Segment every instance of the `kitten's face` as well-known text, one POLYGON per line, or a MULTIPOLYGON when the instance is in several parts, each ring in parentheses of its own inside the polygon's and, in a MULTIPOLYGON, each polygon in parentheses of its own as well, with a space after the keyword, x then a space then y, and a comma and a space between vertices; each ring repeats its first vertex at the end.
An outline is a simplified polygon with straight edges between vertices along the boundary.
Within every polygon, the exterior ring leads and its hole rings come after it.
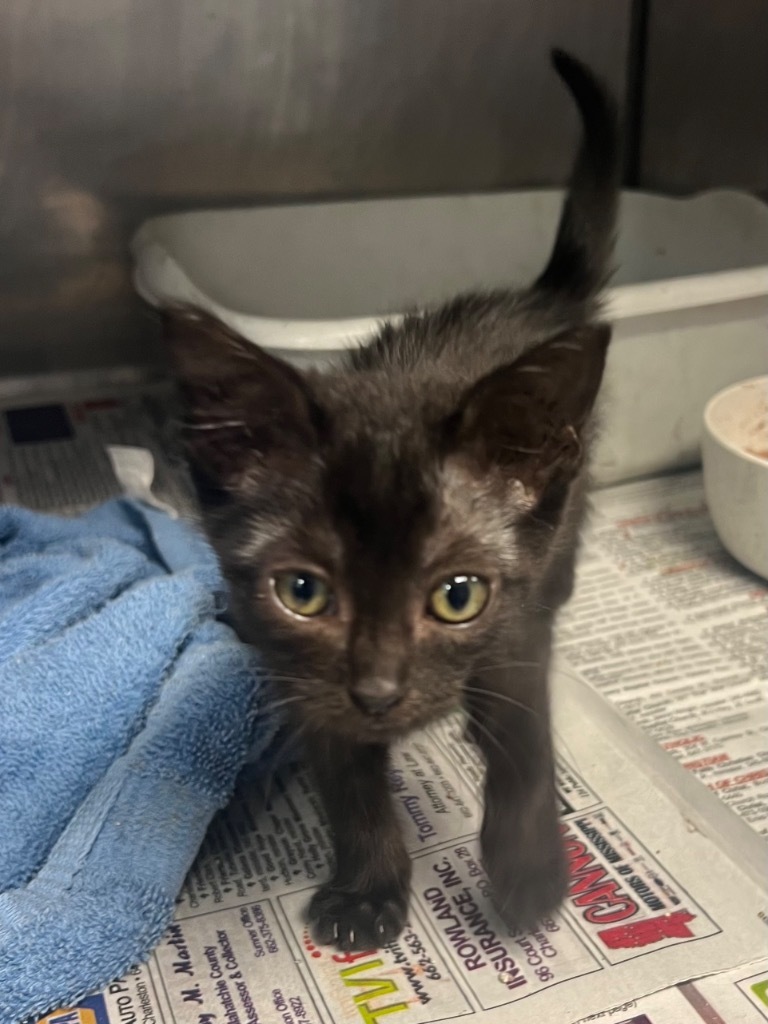
POLYGON ((384 453, 365 437, 333 451, 304 478, 300 494, 295 479, 273 477, 268 489, 287 498, 282 513, 263 515, 264 484, 257 486, 252 502, 244 495, 238 541, 223 548, 226 572, 235 583, 236 612, 242 633, 266 651, 272 673, 292 712, 315 728, 382 740, 424 723, 458 706, 463 685, 476 663, 492 664, 501 622, 508 636, 515 631, 516 612, 527 599, 526 559, 516 559, 516 522, 524 510, 507 501, 507 490, 476 479, 454 459, 443 463, 424 438, 415 444, 413 437, 384 453))
POLYGON ((468 384, 466 374, 349 370, 332 375, 305 377, 201 319, 186 321, 192 359, 183 381, 192 413, 190 449, 210 535, 231 586, 234 612, 240 633, 262 650, 289 713, 310 728, 371 741, 388 740, 458 706, 465 683, 475 669, 498 664, 513 649, 553 548, 571 480, 581 467, 580 436, 596 389, 595 372, 579 374, 570 363, 601 366, 608 332, 584 331, 565 341, 560 336, 468 384), (571 395, 552 405, 560 378, 565 378, 571 395), (210 332, 218 335, 211 360, 210 332))

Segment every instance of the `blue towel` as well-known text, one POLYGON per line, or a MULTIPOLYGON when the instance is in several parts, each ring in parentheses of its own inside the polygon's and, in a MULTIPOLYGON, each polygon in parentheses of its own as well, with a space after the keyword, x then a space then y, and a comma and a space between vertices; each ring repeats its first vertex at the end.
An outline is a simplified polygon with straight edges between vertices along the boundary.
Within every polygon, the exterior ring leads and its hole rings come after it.
POLYGON ((0 506, 0 1024, 10 1024, 68 1003, 118 977, 148 954, 169 923, 177 894, 214 813, 227 802, 244 760, 263 757, 275 733, 267 691, 255 656, 218 617, 224 608, 224 589, 212 551, 193 530, 146 506, 125 500, 112 502, 73 520, 0 506))

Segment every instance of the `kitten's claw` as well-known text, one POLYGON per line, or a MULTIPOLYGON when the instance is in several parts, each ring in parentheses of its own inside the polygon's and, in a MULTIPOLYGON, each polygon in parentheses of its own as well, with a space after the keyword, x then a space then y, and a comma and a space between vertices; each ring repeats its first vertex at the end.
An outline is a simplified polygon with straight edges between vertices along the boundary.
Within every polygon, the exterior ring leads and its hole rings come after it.
POLYGON ((563 902, 567 889, 566 884, 555 868, 555 872, 534 870, 522 871, 513 884, 502 890, 503 881, 494 887, 494 902, 501 917, 509 927, 518 931, 529 932, 540 926, 541 922, 558 911, 563 902))
POLYGON ((315 941, 324 945, 333 945, 345 952, 377 949, 396 939, 405 926, 407 911, 407 900, 396 893, 390 893, 379 898, 325 886, 316 892, 309 905, 308 920, 315 941))

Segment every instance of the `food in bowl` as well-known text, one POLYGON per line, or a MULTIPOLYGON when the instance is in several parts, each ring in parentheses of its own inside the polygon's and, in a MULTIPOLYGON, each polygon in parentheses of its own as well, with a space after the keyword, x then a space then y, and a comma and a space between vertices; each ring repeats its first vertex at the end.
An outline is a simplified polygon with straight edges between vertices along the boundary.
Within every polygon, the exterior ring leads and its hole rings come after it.
POLYGON ((739 382, 720 392, 712 398, 705 409, 702 452, 706 498, 715 527, 726 549, 739 561, 754 572, 768 579, 768 375, 739 382))

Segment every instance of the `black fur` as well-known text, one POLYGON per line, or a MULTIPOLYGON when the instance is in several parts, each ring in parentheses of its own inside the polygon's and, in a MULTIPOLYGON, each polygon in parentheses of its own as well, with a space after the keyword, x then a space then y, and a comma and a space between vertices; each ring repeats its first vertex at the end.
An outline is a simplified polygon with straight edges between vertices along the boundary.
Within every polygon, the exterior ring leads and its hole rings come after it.
POLYGON ((592 408, 599 388, 610 331, 598 322, 599 290, 607 279, 614 227, 618 158, 616 115, 602 87, 580 63, 558 51, 553 63, 575 97, 584 123, 584 135, 550 262, 534 285, 516 290, 467 295, 389 326, 335 370, 299 373, 198 311, 170 310, 165 317, 188 415, 186 442, 208 530, 231 586, 233 611, 242 636, 261 647, 314 764, 335 836, 336 865, 333 876, 311 902, 310 917, 317 939, 351 950, 379 945, 395 937, 406 919, 410 866, 388 793, 386 770, 389 741, 463 704, 488 766, 481 848, 499 908, 508 921, 524 928, 559 906, 567 882, 556 813, 547 688, 551 632, 556 609, 570 594, 579 526, 582 520, 592 408), (428 594, 443 578, 469 572, 487 581, 491 594, 482 615, 461 629, 437 621, 427 611, 428 594), (327 580, 335 595, 330 613, 301 621, 281 608, 270 582, 277 572, 310 570, 327 580), (361 697, 385 685, 396 697, 385 713, 370 713, 361 697))

